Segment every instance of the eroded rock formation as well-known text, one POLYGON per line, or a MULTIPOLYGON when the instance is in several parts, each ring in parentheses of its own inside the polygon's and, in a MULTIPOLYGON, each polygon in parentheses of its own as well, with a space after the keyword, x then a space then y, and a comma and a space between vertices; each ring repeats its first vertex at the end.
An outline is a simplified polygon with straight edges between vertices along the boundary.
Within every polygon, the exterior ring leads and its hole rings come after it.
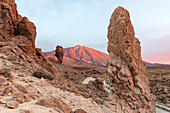
POLYGON ((130 18, 129 12, 125 9, 121 7, 118 7, 114 12, 111 17, 110 22, 110 24, 108 28, 108 49, 109 55, 107 63, 107 70, 110 77, 111 83, 111 92, 109 97, 111 101, 113 101, 115 108, 114 106, 115 113, 155 113, 155 102, 152 95, 150 94, 148 76, 147 77, 146 67, 145 63, 142 61, 141 54, 141 49, 139 40, 135 37, 134 29, 131 23, 130 18))
POLYGON ((58 45, 56 48, 55 53, 55 55, 58 59, 57 63, 60 64, 62 64, 64 54, 64 50, 63 47, 58 45))
POLYGON ((58 71, 57 70, 46 58, 41 50, 42 49, 35 49, 36 29, 35 25, 31 22, 25 17, 22 17, 22 16, 18 14, 17 7, 15 1, 16 0, 0 0, 0 51, 4 53, 9 56, 9 55, 13 54, 14 57, 15 55, 15 59, 13 60, 20 60, 18 61, 19 63, 21 59, 23 59, 25 63, 29 63, 34 65, 32 68, 35 69, 39 69, 44 71, 49 72, 55 75, 57 75, 58 71), (35 67, 34 67, 35 65, 37 66, 35 67), (40 64, 38 65, 35 64, 40 64))

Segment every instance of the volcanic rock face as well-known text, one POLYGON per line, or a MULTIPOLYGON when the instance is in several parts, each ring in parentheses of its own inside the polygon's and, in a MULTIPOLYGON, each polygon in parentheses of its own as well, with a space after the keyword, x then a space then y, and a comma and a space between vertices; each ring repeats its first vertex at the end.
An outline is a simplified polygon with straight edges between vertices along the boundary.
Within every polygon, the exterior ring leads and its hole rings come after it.
POLYGON ((5 31, 8 36, 14 35, 17 28, 17 21, 15 20, 19 20, 20 16, 20 14, 19 16, 16 10, 16 5, 14 0, 0 0, 0 13, 1 11, 0 16, 0 30, 3 31, 1 30, 5 31))
POLYGON ((18 27, 17 31, 18 29, 18 34, 21 35, 22 35, 28 38, 28 40, 30 40, 32 44, 32 47, 35 48, 35 41, 36 33, 36 29, 35 25, 31 22, 25 17, 24 16, 20 22, 17 27, 18 27))
POLYGON ((110 20, 110 24, 108 28, 108 48, 109 56, 107 60, 107 70, 111 80, 111 86, 110 99, 115 105, 114 110, 115 108, 115 113, 122 113, 120 112, 129 113, 155 113, 155 103, 150 93, 149 87, 149 83, 147 74, 146 70, 146 66, 141 57, 141 49, 139 40, 133 35, 135 35, 133 27, 130 20, 130 16, 127 10, 121 7, 118 7, 114 12, 112 15, 110 20))
MULTIPOLYGON (((18 60, 24 60, 25 63, 29 63, 35 65, 35 64, 39 64, 40 65, 32 68, 37 69, 43 70, 42 69, 55 75, 57 75, 57 70, 45 57, 41 50, 42 49, 35 49, 35 48, 36 28, 34 24, 27 19, 26 17, 23 17, 17 13, 17 7, 15 3, 15 0, 0 0, 0 50, 4 52, 7 55, 15 54, 15 57, 19 57, 18 58, 18 60)), ((14 59, 17 60, 16 58, 14 59)))
POLYGON ((24 50, 23 51, 29 54, 33 55, 35 51, 34 52, 35 46, 36 28, 34 24, 31 22, 25 17, 21 18, 23 17, 17 13, 16 7, 15 0, 0 0, 0 32, 3 38, 9 41, 10 39, 14 42, 20 47, 24 50))
POLYGON ((57 46, 55 51, 55 55, 58 59, 57 63, 62 64, 64 54, 64 50, 62 46, 57 46))

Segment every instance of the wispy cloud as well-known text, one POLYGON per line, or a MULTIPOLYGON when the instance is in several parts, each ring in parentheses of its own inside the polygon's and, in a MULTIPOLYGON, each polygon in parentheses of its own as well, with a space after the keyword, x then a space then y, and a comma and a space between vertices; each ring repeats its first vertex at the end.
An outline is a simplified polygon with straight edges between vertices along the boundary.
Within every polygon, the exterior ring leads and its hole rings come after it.
POLYGON ((34 22, 37 28, 37 32, 38 32, 36 40, 36 46, 41 48, 45 51, 55 49, 55 46, 59 44, 65 47, 74 46, 79 44, 89 46, 96 49, 106 52, 107 44, 107 29, 109 22, 110 17, 112 13, 117 6, 122 6, 126 8, 130 13, 132 22, 134 26, 137 38, 141 41, 142 49, 142 54, 144 59, 150 59, 155 57, 160 54, 163 56, 166 52, 170 51, 170 32, 169 34, 170 28, 170 15, 166 12, 170 10, 169 6, 170 2, 169 0, 139 0, 141 1, 133 0, 16 0, 18 7, 19 13, 23 15, 23 16, 27 16, 30 20, 34 22))
POLYGON ((162 25, 157 26, 159 25, 152 26, 146 30, 145 30, 139 34, 140 38, 142 42, 142 47, 143 57, 145 60, 155 63, 153 62, 163 63, 167 63, 165 62, 169 63, 170 61, 170 31, 169 33, 170 29, 170 23, 169 25, 167 24, 168 25, 164 25, 160 26, 162 25))

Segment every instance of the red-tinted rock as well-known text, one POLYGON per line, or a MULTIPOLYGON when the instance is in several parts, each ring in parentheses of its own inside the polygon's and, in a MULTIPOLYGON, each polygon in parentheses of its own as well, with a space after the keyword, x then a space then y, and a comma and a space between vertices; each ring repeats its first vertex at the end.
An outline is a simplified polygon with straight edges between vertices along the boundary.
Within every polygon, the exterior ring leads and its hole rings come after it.
MULTIPOLYGON (((27 49, 29 47, 27 50, 34 49, 35 49, 35 45, 36 29, 35 25, 26 18, 27 17, 22 18, 22 16, 18 14, 17 9, 17 7, 15 3, 15 0, 1 0, 0 3, 0 7, 1 11, 0 16, 0 29, 2 37, 1 40, 9 40, 14 37, 15 41, 19 41, 19 39, 17 38, 15 38, 15 36, 20 35, 22 35, 22 41, 18 42, 18 44, 21 44, 21 49, 25 43, 25 47, 28 41, 26 40, 29 40, 31 44, 32 45, 27 45, 27 49), (24 37, 26 38, 23 38, 24 37)), ((26 53, 27 51, 25 49, 25 51, 26 53)))
POLYGON ((37 57, 35 59, 37 62, 39 64, 48 71, 55 75, 59 74, 58 73, 58 71, 56 67, 51 63, 47 60, 45 56, 41 50, 42 49, 36 48, 36 53, 37 57))
POLYGON ((21 93, 16 93, 15 92, 14 97, 16 100, 17 101, 20 103, 27 102, 29 101, 28 97, 21 93))
POLYGON ((36 33, 36 29, 35 25, 31 22, 25 17, 24 16, 18 25, 18 35, 22 35, 26 37, 27 37, 27 39, 31 41, 33 49, 34 47, 35 49, 35 41, 36 33))
POLYGON ((84 110, 82 109, 78 109, 73 112, 75 113, 88 113, 84 110))
POLYGON ((21 85, 17 85, 16 88, 22 92, 24 93, 28 93, 26 89, 26 88, 21 85))
POLYGON ((0 78, 0 84, 6 83, 5 82, 6 80, 2 78, 0 78))
POLYGON ((72 109, 67 105, 63 102, 59 100, 58 103, 59 108, 65 113, 72 113, 72 109))
POLYGON ((146 70, 146 66, 141 57, 141 49, 139 40, 135 37, 135 35, 133 27, 131 23, 130 18, 129 12, 125 9, 121 7, 118 7, 114 12, 110 20, 110 24, 108 28, 108 51, 109 53, 107 67, 108 74, 110 77, 111 85, 110 100, 114 102, 115 104, 115 108, 116 112, 121 113, 121 112, 134 113, 155 113, 155 102, 150 93, 149 87, 149 83, 147 74, 146 70))
POLYGON ((56 107, 60 109, 65 113, 72 113, 72 109, 62 101, 58 99, 52 98, 45 98, 47 99, 42 99, 37 102, 38 105, 44 106, 49 108, 54 107, 56 107))
POLYGON ((13 94, 15 91, 11 86, 6 87, 3 91, 3 94, 9 95, 9 96, 13 94))
POLYGON ((35 55, 35 50, 34 46, 36 46, 32 43, 33 42, 26 37, 21 35, 18 35, 18 36, 11 38, 11 41, 17 45, 18 47, 22 49, 22 51, 31 56, 31 55, 35 55))
POLYGON ((14 1, 15 0, 1 0, 0 3, 0 7, 1 11, 0 16, 0 30, 2 30, 7 33, 8 36, 14 35, 15 33, 15 27, 17 27, 13 24, 14 22, 14 18, 16 21, 17 15, 16 17, 17 13, 16 9, 16 5, 14 1))
MULTIPOLYGON (((21 62, 24 62, 25 69, 28 65, 27 71, 31 71, 30 72, 37 70, 41 70, 45 72, 49 73, 55 76, 58 76, 58 72, 56 67, 46 59, 41 49, 35 49, 35 48, 36 28, 34 24, 31 22, 25 17, 22 18, 22 16, 18 14, 17 9, 17 7, 15 3, 15 0, 0 0, 0 40, 4 42, 0 42, 0 48, 6 56, 10 57, 11 55, 14 56, 10 61, 14 64, 14 62, 17 62, 17 64, 21 64, 21 62)), ((2 74, 1 71, 0 69, 0 74, 2 74)), ((4 77, 8 77, 10 76, 6 76, 4 77)))
POLYGON ((33 100, 35 100, 41 97, 34 93, 29 93, 28 95, 27 93, 28 99, 28 101, 33 100))
POLYGON ((55 55, 58 59, 57 63, 60 64, 62 64, 64 54, 64 50, 63 47, 58 45, 56 48, 55 53, 55 55))

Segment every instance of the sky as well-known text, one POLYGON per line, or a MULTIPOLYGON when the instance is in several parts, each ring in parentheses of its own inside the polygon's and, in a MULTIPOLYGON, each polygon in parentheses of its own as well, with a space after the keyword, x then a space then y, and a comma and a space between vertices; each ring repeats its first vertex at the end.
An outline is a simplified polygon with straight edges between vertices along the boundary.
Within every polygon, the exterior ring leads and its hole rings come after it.
POLYGON ((50 51, 54 50, 57 45, 63 46, 64 48, 79 45, 86 46, 107 53, 107 30, 109 23, 111 15, 117 6, 121 6, 128 10, 130 13, 131 20, 135 30, 135 36, 140 40, 142 49, 142 58, 146 61, 153 63, 159 63, 170 64, 170 13, 169 15, 170 7, 170 0, 16 0, 18 12, 23 16, 25 16, 36 25, 37 29, 36 46, 40 48, 44 51, 50 51))

